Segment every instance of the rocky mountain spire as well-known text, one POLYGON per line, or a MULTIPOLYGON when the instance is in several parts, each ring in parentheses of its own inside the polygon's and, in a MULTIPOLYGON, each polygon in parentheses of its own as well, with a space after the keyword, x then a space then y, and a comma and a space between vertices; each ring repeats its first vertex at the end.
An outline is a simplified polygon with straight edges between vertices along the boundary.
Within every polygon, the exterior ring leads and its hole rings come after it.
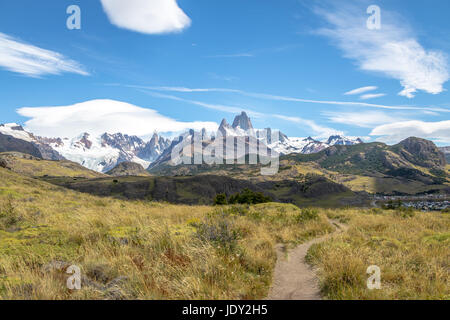
POLYGON ((237 129, 235 128, 239 127, 245 131, 253 129, 253 127, 250 119, 247 115, 246 112, 243 111, 240 115, 236 116, 233 123, 232 128, 237 129))
POLYGON ((224 118, 221 123, 218 130, 220 132, 222 136, 226 136, 228 131, 232 128, 231 127, 228 123, 226 119, 224 118))

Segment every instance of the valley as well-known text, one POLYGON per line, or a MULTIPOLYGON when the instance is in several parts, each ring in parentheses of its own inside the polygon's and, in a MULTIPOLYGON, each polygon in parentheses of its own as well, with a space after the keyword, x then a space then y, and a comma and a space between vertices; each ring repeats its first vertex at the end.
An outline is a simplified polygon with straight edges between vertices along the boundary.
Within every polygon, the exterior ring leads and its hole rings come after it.
MULTIPOLYGON (((231 126, 224 121, 221 127, 226 135, 246 137, 248 144, 263 140, 279 154, 279 171, 273 175, 261 175, 262 164, 247 164, 251 153, 244 153, 245 164, 226 164, 170 165, 170 153, 178 143, 196 144, 192 130, 160 147, 160 137, 155 134, 149 144, 126 135, 104 135, 93 143, 89 134, 70 144, 77 152, 50 147, 56 140, 45 139, 47 145, 18 126, 3 126, 0 136, 0 299, 97 299, 114 300, 137 299, 274 299, 278 297, 328 299, 446 299, 450 297, 448 268, 450 171, 445 156, 431 141, 412 137, 392 146, 381 143, 366 143, 335 136, 322 143, 310 138, 303 139, 289 138, 280 133, 280 141, 270 141, 266 131, 255 130, 243 112, 231 126), (369 290, 366 285, 366 268, 374 263, 382 268, 383 290, 369 290), (82 273, 80 290, 68 290, 66 286, 69 266, 77 266, 82 273), (246 202, 244 196, 240 204, 230 201, 239 194, 259 194, 262 203, 246 202), (156 145, 159 149, 148 168, 142 158, 135 160, 144 148, 149 155, 156 145), (315 282, 308 292, 299 292, 297 287, 306 280, 315 282), (72 162, 59 155, 68 155, 76 155, 72 162), (296 277, 290 272, 297 269, 305 271, 296 277), (217 204, 218 194, 225 201, 217 204)), ((202 149, 215 140, 203 131, 202 149)))
MULTIPOLYGON (((292 204, 274 203, 217 206, 172 204, 165 202, 95 195, 68 189, 10 169, 0 167, 0 299, 100 299, 112 300, 121 299, 261 299, 268 296, 275 270, 279 245, 287 252, 308 241, 334 233, 336 227, 328 221, 332 219, 345 226, 346 230, 312 246, 307 254, 306 260, 316 267, 319 297, 327 299, 448 299, 450 291, 447 263, 450 220, 448 214, 437 212, 350 208, 300 208, 292 204), (367 265, 376 264, 382 268, 383 290, 368 290, 365 283, 367 265), (81 290, 66 289, 67 267, 75 265, 81 269, 81 290)), ((73 175, 72 179, 102 179, 106 178, 77 178, 73 175)))

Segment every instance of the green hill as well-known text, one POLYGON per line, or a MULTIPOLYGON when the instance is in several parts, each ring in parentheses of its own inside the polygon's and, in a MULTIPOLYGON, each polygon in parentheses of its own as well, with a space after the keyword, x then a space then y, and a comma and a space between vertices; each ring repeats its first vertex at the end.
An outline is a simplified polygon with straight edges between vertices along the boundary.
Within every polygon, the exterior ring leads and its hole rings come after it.
POLYGON ((151 174, 166 176, 219 175, 229 176, 236 179, 256 181, 255 182, 289 180, 298 181, 310 174, 322 176, 334 182, 345 186, 353 191, 362 191, 381 194, 418 194, 432 192, 449 193, 450 183, 448 171, 445 165, 445 157, 435 145, 430 141, 418 138, 409 138, 396 145, 392 146, 377 142, 350 146, 335 145, 316 154, 293 154, 280 157, 280 168, 277 175, 269 177, 262 177, 259 171, 261 165, 185 165, 173 166, 162 164, 151 169, 151 174))
POLYGON ((35 177, 60 177, 83 178, 96 178, 105 176, 104 174, 93 171, 73 162, 65 160, 56 161, 46 160, 30 155, 17 152, 5 152, 0 154, 0 160, 3 165, 3 167, 20 174, 35 177))
POLYGON ((357 199, 361 202, 364 200, 345 187, 320 176, 313 176, 303 177, 302 180, 254 181, 247 179, 237 179, 221 175, 198 175, 196 176, 162 177, 163 176, 145 177, 129 176, 91 179, 47 178, 45 180, 64 187, 86 193, 102 196, 112 196, 122 199, 142 199, 187 204, 212 204, 215 196, 222 193, 230 196, 247 189, 257 192, 261 192, 276 202, 293 203, 299 206, 313 205, 318 206, 340 207, 346 205, 349 198, 357 199))

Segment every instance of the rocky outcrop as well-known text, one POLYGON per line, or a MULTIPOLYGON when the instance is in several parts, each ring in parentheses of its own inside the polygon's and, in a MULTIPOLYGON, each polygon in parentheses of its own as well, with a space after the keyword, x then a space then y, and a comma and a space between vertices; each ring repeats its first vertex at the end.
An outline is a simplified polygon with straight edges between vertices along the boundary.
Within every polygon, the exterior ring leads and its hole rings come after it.
POLYGON ((398 148, 398 152, 403 158, 412 163, 420 166, 429 168, 438 167, 444 167, 446 164, 445 156, 437 147, 432 141, 414 137, 409 138, 404 140, 394 147, 398 148))
POLYGON ((31 142, 15 138, 13 136, 5 135, 0 133, 0 152, 6 152, 13 151, 28 154, 38 158, 43 158, 41 153, 39 149, 31 142))
POLYGON ((137 154, 138 157, 147 161, 152 162, 158 158, 164 151, 166 149, 170 146, 170 140, 163 137, 161 137, 156 133, 154 133, 151 139, 137 154))
POLYGON ((113 176, 148 176, 149 174, 141 165, 133 162, 121 162, 114 168, 106 173, 107 174, 113 176))

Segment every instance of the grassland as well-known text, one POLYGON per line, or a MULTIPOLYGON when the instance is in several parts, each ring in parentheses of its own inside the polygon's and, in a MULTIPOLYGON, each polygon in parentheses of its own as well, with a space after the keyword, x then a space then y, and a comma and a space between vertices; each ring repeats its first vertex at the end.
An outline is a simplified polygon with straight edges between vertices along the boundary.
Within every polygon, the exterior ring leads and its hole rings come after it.
POLYGON ((35 177, 42 177, 46 176, 57 177, 70 177, 93 178, 104 177, 105 175, 88 169, 74 162, 64 160, 62 161, 52 161, 39 159, 34 157, 16 152, 5 152, 0 154, 0 159, 4 159, 11 170, 20 174, 35 177))
POLYGON ((348 231, 322 244, 312 247, 307 259, 318 268, 324 297, 331 299, 449 299, 449 260, 450 218, 448 214, 354 209, 301 209, 289 204, 270 203, 253 206, 233 206, 221 207, 174 205, 146 200, 134 201, 95 196, 70 190, 5 169, 0 168, 0 299, 260 299, 266 296, 270 286, 276 257, 275 244, 283 243, 290 247, 334 231, 327 218, 338 219, 349 226, 348 231), (382 271, 382 290, 369 291, 365 285, 367 265, 379 265, 382 271), (82 273, 82 290, 67 290, 65 271, 70 264, 79 266, 82 273))
POLYGON ((335 218, 347 224, 350 228, 346 232, 326 242, 312 246, 308 254, 308 260, 319 269, 322 293, 326 299, 450 299, 450 218, 448 214, 437 212, 418 212, 405 210, 395 211, 391 210, 383 211, 378 209, 366 210, 348 209, 350 210, 328 211, 324 212, 331 218, 335 218), (368 277, 366 270, 369 265, 378 265, 381 270, 381 290, 368 290, 366 282, 368 277))
POLYGON ((140 201, 127 201, 110 198, 101 198, 68 190, 0 168, 0 297, 4 299, 235 299, 254 299, 266 297, 271 282, 272 272, 276 257, 274 247, 278 243, 285 243, 291 246, 333 230, 324 215, 320 214, 314 219, 293 205, 275 204, 266 204, 253 207, 233 207, 217 208, 205 206, 186 206, 140 201), (64 272, 68 265, 80 266, 83 276, 83 290, 70 292, 66 287, 64 272))

